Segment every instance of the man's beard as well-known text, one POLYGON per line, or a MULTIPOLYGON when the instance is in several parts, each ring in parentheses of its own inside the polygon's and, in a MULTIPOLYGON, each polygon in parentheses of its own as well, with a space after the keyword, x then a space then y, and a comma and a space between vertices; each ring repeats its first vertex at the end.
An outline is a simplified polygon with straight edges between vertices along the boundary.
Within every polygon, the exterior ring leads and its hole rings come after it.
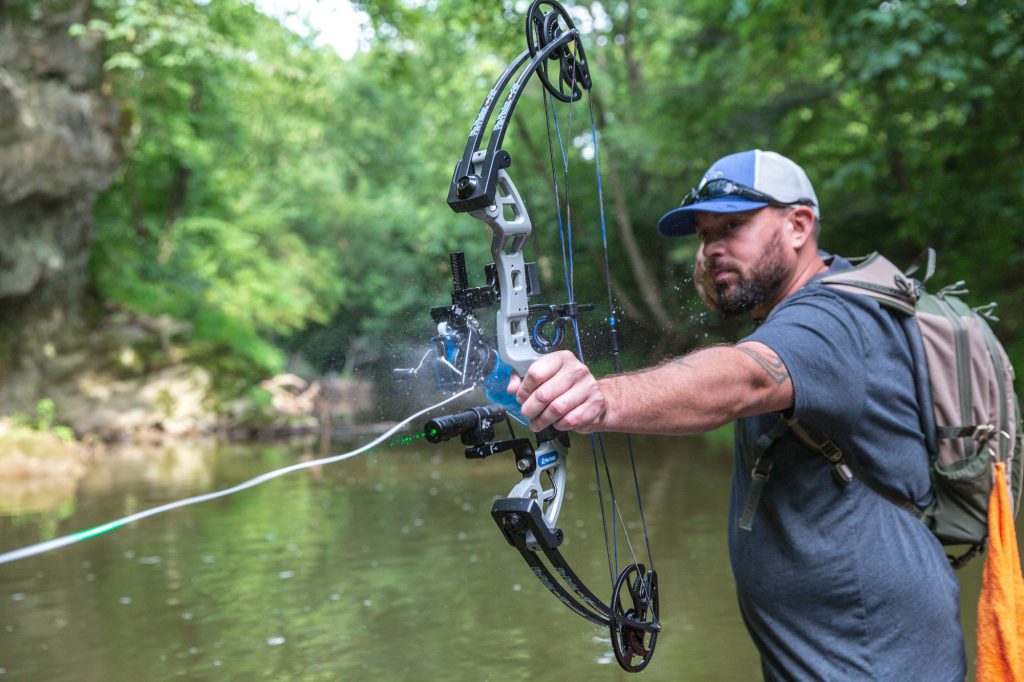
POLYGON ((738 273, 739 281, 732 289, 727 281, 716 284, 717 302, 720 310, 727 315, 737 315, 744 314, 776 299, 782 286, 788 275, 787 268, 781 256, 781 239, 779 235, 775 235, 763 254, 751 268, 749 279, 738 273))

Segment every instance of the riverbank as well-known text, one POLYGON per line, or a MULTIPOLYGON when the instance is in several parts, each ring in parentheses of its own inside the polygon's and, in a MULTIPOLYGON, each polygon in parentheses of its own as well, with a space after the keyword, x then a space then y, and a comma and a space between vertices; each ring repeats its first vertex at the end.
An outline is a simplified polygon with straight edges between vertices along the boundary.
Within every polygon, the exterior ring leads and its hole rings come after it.
POLYGON ((331 376, 308 380, 289 373, 267 379, 243 397, 230 401, 216 400, 207 371, 184 363, 175 363, 158 370, 135 376, 112 376, 96 367, 49 386, 53 396, 23 403, 24 407, 0 417, 0 514, 16 515, 52 512, 72 503, 79 483, 96 462, 126 450, 139 450, 138 459, 169 450, 204 450, 214 443, 292 440, 309 452, 326 451, 332 438, 378 434, 392 425, 359 420, 374 398, 373 385, 361 380, 331 376))
POLYGON ((48 517, 63 518, 74 511, 76 497, 85 488, 110 492, 118 489, 123 481, 147 480, 174 488, 207 490, 214 485, 215 453, 258 448, 283 454, 282 465, 290 463, 289 458, 296 457, 303 461, 335 455, 339 442, 368 440, 395 426, 392 422, 367 423, 333 428, 331 432, 287 433, 287 437, 254 439, 228 439, 216 436, 110 443, 93 440, 86 442, 61 437, 52 432, 40 431, 14 423, 10 418, 0 418, 0 516, 21 517, 42 515, 48 517))
POLYGON ((0 418, 0 514, 9 514, 47 511, 58 507, 72 497, 79 481, 85 475, 90 457, 89 448, 81 443, 61 437, 51 432, 34 430, 17 424, 9 418, 0 418))

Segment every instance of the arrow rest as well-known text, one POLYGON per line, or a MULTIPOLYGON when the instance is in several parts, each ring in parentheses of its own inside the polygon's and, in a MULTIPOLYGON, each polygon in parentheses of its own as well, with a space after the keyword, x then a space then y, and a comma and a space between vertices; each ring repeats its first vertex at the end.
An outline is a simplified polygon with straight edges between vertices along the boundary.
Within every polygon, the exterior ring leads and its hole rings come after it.
POLYGON ((595 309, 595 304, 584 304, 568 303, 561 305, 536 304, 529 307, 530 312, 539 312, 543 310, 546 314, 537 319, 533 327, 531 337, 531 344, 538 353, 546 354, 556 349, 561 343, 564 338, 565 326, 573 324, 576 320, 578 313, 595 309), (554 328, 554 335, 549 337, 544 328, 551 324, 554 328))

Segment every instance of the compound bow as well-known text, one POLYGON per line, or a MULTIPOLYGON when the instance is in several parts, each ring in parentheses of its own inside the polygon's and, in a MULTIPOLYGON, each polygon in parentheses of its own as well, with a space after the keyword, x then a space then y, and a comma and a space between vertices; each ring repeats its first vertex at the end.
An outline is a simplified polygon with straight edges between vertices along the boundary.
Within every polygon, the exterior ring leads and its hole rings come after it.
MULTIPOLYGON (((560 305, 530 304, 528 299, 540 292, 536 264, 525 261, 523 250, 533 228, 523 199, 508 173, 511 157, 502 147, 507 125, 530 77, 536 74, 542 85, 547 116, 550 97, 570 106, 591 89, 591 77, 580 34, 566 10, 555 0, 534 0, 528 11, 526 22, 527 48, 506 68, 487 95, 472 126, 462 157, 457 163, 447 199, 450 208, 484 222, 492 231, 491 251, 494 262, 485 267, 486 285, 470 288, 463 253, 450 255, 453 284, 451 304, 430 311, 439 333, 432 341, 435 379, 441 389, 461 389, 481 383, 493 404, 434 419, 425 425, 426 439, 435 443, 458 436, 466 446, 466 458, 482 458, 511 449, 521 480, 490 512, 508 542, 515 547, 544 586, 571 610, 594 624, 608 628, 616 659, 627 672, 642 671, 651 660, 660 628, 658 582, 647 543, 649 568, 635 559, 615 576, 607 604, 579 578, 559 549, 565 534, 556 526, 565 496, 569 436, 550 428, 536 435, 536 446, 527 438, 495 439, 494 424, 512 417, 526 424, 514 399, 504 392, 512 370, 524 377, 533 361, 557 347, 572 329, 582 359, 576 315, 595 307, 575 302, 569 274, 568 302, 560 305), (494 337, 485 331, 474 311, 498 305, 494 337), (495 119, 486 148, 480 148, 501 93, 508 91, 495 119), (530 327, 529 313, 543 313, 530 327)), ((614 311, 610 309, 613 354, 619 370, 614 311)), ((600 438, 592 439, 599 496, 601 489, 597 452, 600 438)), ((609 475, 612 515, 621 518, 609 475)), ((629 445, 638 502, 640 498, 632 449, 629 445)), ((558 130, 555 102, 550 100, 550 113, 558 130)), ((596 133, 591 102, 591 121, 596 154, 596 133)), ((558 201, 557 180, 553 178, 556 205, 558 201)), ((647 531, 641 503, 640 510, 646 539, 647 531)), ((569 244, 571 270, 571 222, 569 244)))

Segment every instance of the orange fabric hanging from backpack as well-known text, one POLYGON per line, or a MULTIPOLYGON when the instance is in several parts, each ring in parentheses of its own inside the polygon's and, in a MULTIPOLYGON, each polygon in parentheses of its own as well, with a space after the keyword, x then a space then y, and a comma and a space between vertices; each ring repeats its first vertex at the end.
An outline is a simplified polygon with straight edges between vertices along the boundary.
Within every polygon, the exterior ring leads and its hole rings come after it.
POLYGON ((988 523, 989 530, 987 554, 983 570, 983 582, 978 608, 977 642, 978 650, 976 679, 980 682, 995 682, 1024 680, 1024 582, 1014 525, 1013 510, 1007 490, 1004 464, 1000 461, 995 465, 994 480, 989 506, 988 523))

